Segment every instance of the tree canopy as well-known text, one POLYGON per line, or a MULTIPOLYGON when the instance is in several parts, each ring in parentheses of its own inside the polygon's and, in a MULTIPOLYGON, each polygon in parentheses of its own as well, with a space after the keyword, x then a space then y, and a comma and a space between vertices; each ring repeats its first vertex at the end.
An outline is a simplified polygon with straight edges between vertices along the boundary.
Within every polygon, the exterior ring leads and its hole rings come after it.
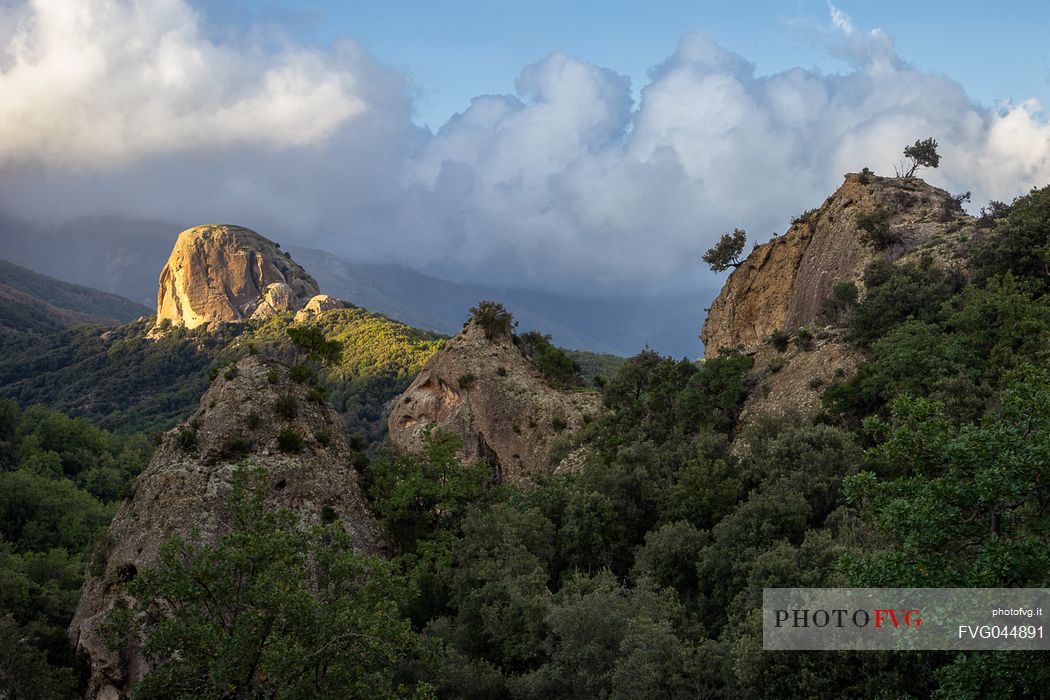
MULTIPOLYGON (((400 610, 412 590, 389 563, 377 557, 357 553, 340 523, 304 528, 291 511, 268 508, 265 472, 242 466, 236 477, 230 501, 230 530, 216 546, 174 538, 162 546, 156 567, 139 572, 126 586, 133 603, 116 606, 107 621, 107 639, 116 650, 134 638, 144 639, 143 649, 152 669, 135 689, 135 698, 306 697, 366 698, 412 696, 412 690, 398 682, 397 667, 401 659, 426 655, 400 610)), ((419 686, 417 697, 426 697, 426 686, 419 686)))
POLYGON ((483 300, 469 310, 472 317, 467 321, 476 323, 483 329, 487 338, 492 339, 503 337, 510 337, 516 324, 513 320, 512 314, 501 303, 489 300, 483 300))
POLYGON ((746 232, 736 227, 732 234, 727 233, 722 235, 717 243, 702 256, 702 260, 710 265, 711 269, 717 272, 721 272, 731 267, 737 267, 742 263, 740 257, 746 242, 746 232))
POLYGON ((919 167, 925 167, 938 168, 941 156, 937 153, 938 142, 930 137, 925 139, 917 140, 913 145, 904 147, 904 157, 909 160, 907 164, 902 163, 898 168, 898 175, 906 178, 914 176, 919 167))

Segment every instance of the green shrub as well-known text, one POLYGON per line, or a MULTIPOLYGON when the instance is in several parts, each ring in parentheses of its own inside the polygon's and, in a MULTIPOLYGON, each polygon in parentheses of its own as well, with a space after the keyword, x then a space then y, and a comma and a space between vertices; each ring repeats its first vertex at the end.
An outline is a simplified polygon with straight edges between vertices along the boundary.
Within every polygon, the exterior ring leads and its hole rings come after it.
POLYGON ((227 368, 223 375, 226 380, 234 380, 239 374, 239 370, 235 364, 227 368))
POLYGON ((831 296, 824 300, 818 316, 826 324, 841 324, 848 318, 859 298, 859 291, 855 283, 851 281, 843 281, 834 285, 831 296))
POLYGON ((981 228, 988 228, 993 226, 998 220, 1006 218, 1010 213, 1012 206, 1001 201, 995 200, 991 200, 988 205, 982 207, 979 213, 977 225, 981 228))
POLYGON ((467 389, 476 381, 477 377, 471 373, 467 373, 459 376, 457 382, 458 386, 462 389, 467 389))
POLYGON ((743 262, 740 258, 746 242, 746 233, 743 229, 735 228, 732 234, 726 233, 721 236, 717 243, 704 253, 702 260, 710 266, 713 271, 722 272, 730 268, 739 267, 743 262))
POLYGON ((179 447, 186 451, 191 451, 196 448, 197 440, 197 430, 188 426, 184 426, 178 430, 176 439, 179 447))
POLYGON ((298 404, 295 395, 289 392, 279 395, 275 402, 274 407, 275 413, 279 416, 290 420, 295 418, 297 414, 298 404))
POLYGON ((492 339, 511 336, 514 326, 512 315, 501 303, 486 300, 480 302, 477 306, 470 309, 471 317, 468 322, 476 323, 483 329, 487 338, 492 339))
POLYGON ((1035 283, 1045 290, 1050 273, 1050 184, 1016 199, 1008 206, 993 201, 989 206, 994 208, 987 215, 987 225, 995 225, 994 232, 974 245, 973 266, 976 280, 983 282, 997 275, 1003 275, 1008 272, 1019 278, 1035 283))
POLYGON ((544 376, 552 385, 563 388, 570 388, 582 386, 584 382, 580 372, 580 365, 569 356, 567 352, 555 346, 550 342, 551 336, 543 334, 537 331, 529 331, 517 337, 515 341, 523 356, 531 362, 544 376))
POLYGON ((325 365, 331 365, 338 364, 341 358, 343 346, 340 341, 327 339, 322 329, 315 326, 299 326, 286 329, 286 333, 296 347, 306 352, 308 357, 325 365))
POLYGON ((782 352, 786 351, 788 347, 790 338, 790 334, 781 329, 776 329, 770 337, 769 342, 777 351, 782 352))
POLYGON ((310 368, 302 364, 298 364, 291 367, 289 371, 289 378, 293 381, 299 383, 305 383, 311 380, 314 374, 310 368))
POLYGON ((773 373, 779 372, 786 364, 786 360, 780 357, 776 357, 769 361, 767 367, 770 372, 773 373))
POLYGON ((804 351, 808 351, 812 348, 814 340, 813 334, 807 328, 800 328, 796 333, 796 342, 799 348, 804 351))
POLYGON ((312 387, 307 393, 307 400, 313 403, 320 404, 324 404, 326 400, 326 389, 319 387, 312 387))
POLYGON ((907 264, 894 265, 883 261, 877 261, 868 266, 863 276, 867 293, 863 301, 856 305, 849 320, 849 330, 855 341, 862 345, 868 345, 884 335, 891 327, 902 322, 910 316, 922 321, 935 321, 942 318, 941 305, 963 286, 962 276, 955 272, 946 272, 932 265, 907 264))
POLYGON ((220 459, 234 461, 243 457, 251 452, 251 442, 245 437, 239 436, 230 438, 224 442, 219 455, 220 459))
POLYGON ((797 225, 809 222, 813 225, 815 225, 819 219, 819 208, 812 208, 798 215, 791 220, 791 225, 797 225))
POLYGON ((882 209, 877 209, 872 211, 856 214, 856 226, 862 231, 861 240, 877 250, 883 250, 900 242, 899 235, 891 231, 889 226, 890 212, 882 209))
POLYGON ((272 368, 267 372, 267 379, 268 383, 275 385, 279 382, 280 375, 276 369, 272 368))
POLYGON ((254 430, 260 423, 261 419, 257 412, 253 411, 247 415, 245 419, 246 425, 250 430, 254 430))
POLYGON ((285 427, 277 434, 277 446, 282 452, 291 453, 297 453, 302 452, 305 448, 305 441, 302 435, 293 427, 285 427))

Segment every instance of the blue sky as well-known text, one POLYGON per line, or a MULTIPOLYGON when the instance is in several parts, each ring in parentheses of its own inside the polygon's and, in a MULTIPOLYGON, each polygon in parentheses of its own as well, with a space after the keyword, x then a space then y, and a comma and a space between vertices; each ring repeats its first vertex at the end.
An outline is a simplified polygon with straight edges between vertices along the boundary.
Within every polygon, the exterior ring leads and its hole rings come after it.
MULTIPOLYGON (((300 41, 327 44, 349 35, 384 63, 411 77, 418 94, 416 122, 438 129, 453 113, 464 110, 474 95, 512 93, 515 79, 522 68, 557 50, 630 76, 635 92, 646 83, 649 69, 666 59, 686 32, 699 31, 754 63, 759 74, 769 74, 797 66, 833 73, 849 70, 845 62, 828 54, 819 32, 828 25, 829 7, 825 0, 722 2, 678 0, 646 3, 615 0, 580 2, 533 0, 526 2, 407 1, 299 2, 220 0, 199 5, 217 28, 256 26, 283 31, 300 41)), ((1037 98, 1050 108, 1050 3, 1026 0, 1004 3, 972 2, 841 1, 835 4, 860 28, 881 28, 894 39, 900 57, 924 71, 943 73, 962 83, 972 98, 990 107, 1004 98, 1016 101, 1037 98)))
POLYGON ((718 288, 722 280, 699 264, 700 255, 724 232, 744 227, 752 241, 766 240, 797 214, 818 205, 851 172, 866 167, 890 176, 904 146, 928 135, 939 141, 942 167, 922 173, 930 183, 956 194, 972 190, 974 207, 1050 183, 1050 42, 1050 3, 783 2, 461 2, 300 2, 232 0, 0 0, 0 214, 41 223, 62 223, 86 216, 122 216, 165 221, 180 229, 215 220, 243 224, 287 243, 320 247, 356 261, 393 262, 457 280, 589 295, 622 296, 718 288))

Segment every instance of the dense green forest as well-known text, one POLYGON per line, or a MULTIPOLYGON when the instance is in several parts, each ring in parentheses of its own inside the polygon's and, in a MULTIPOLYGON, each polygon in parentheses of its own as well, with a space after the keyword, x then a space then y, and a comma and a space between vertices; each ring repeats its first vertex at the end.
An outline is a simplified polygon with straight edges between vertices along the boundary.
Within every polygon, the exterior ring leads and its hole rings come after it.
POLYGON ((550 479, 527 491, 484 489, 477 480, 446 481, 441 476, 456 470, 437 436, 425 458, 391 454, 372 463, 370 482, 377 509, 400 540, 405 574, 422 592, 404 614, 442 645, 439 660, 417 674, 448 697, 1037 697, 1050 685, 1050 667, 1038 653, 762 653, 760 603, 763 586, 1045 586, 1050 575, 1050 500, 1044 474, 1050 455, 1050 187, 998 208, 993 233, 973 247, 970 282, 925 260, 913 265, 874 265, 867 271, 865 299, 836 315, 845 335, 868 357, 856 376, 826 390, 824 411, 814 420, 764 419, 750 426, 731 450, 735 415, 747 390, 748 357, 727 354, 698 366, 645 352, 630 360, 603 389, 608 414, 588 426, 578 440, 590 450, 583 471, 550 479), (456 489, 442 491, 431 484, 444 481, 456 489))
POLYGON ((132 479, 145 467, 153 447, 143 436, 116 436, 95 427, 83 419, 73 419, 37 406, 22 411, 13 401, 0 399, 0 670, 0 696, 16 698, 68 697, 74 689, 74 660, 65 633, 79 598, 85 568, 97 539, 106 528, 132 479))
MULTIPOLYGON (((12 398, 22 405, 42 404, 74 416, 88 418, 104 429, 122 433, 152 432, 169 429, 192 412, 215 372, 248 352, 261 352, 293 363, 298 360, 285 332, 292 326, 315 327, 343 348, 338 362, 321 370, 330 402, 344 415, 347 434, 360 434, 371 441, 385 434, 384 405, 403 391, 443 341, 444 336, 416 329, 359 308, 332 310, 307 322, 295 323, 290 314, 208 330, 171 327, 151 338, 152 320, 145 319, 111 329, 84 326, 49 334, 27 333, 0 333, 0 397, 12 398)), ((568 356, 581 367, 581 375, 586 384, 611 376, 624 361, 620 357, 572 350, 568 356)))
POLYGON ((421 592, 403 613, 442 648, 436 661, 415 667, 415 678, 449 697, 1002 697, 1038 697, 1050 682, 1050 667, 1038 653, 762 653, 759 602, 763 586, 1046 586, 1050 568, 1048 497, 1044 473, 1050 458, 1050 301, 1047 295, 1050 230, 1050 187, 1020 198, 987 225, 995 230, 972 249, 970 282, 924 260, 912 265, 873 265, 866 274, 867 296, 836 315, 843 332, 867 357, 856 376, 826 390, 824 411, 815 419, 762 419, 734 437, 735 417, 746 391, 750 358, 728 354, 698 366, 645 352, 630 360, 603 389, 608 412, 578 437, 590 454, 582 472, 552 478, 527 491, 485 488, 477 478, 448 479, 461 468, 450 462, 447 437, 433 436, 425 457, 388 454, 372 463, 369 476, 376 507, 400 542, 404 574, 421 592))
MULTIPOLYGON (((80 327, 49 335, 0 334, 0 395, 15 400, 22 405, 43 404, 74 416, 87 417, 105 429, 123 433, 148 432, 170 428, 194 410, 213 373, 248 352, 265 352, 284 359, 295 359, 285 330, 294 324, 289 314, 262 321, 228 325, 212 330, 169 327, 156 337, 149 336, 153 321, 147 319, 112 329, 80 327)), ((359 308, 328 312, 320 319, 298 325, 315 326, 343 345, 342 360, 324 371, 336 407, 347 414, 347 432, 362 432, 374 437, 382 434, 381 406, 400 393, 442 341, 440 336, 405 326, 359 308)))
MULTIPOLYGON (((157 567, 126 583, 146 612, 154 600, 177 601, 179 615, 153 620, 149 651, 162 663, 141 687, 140 697, 222 697, 235 682, 239 694, 282 697, 415 697, 1002 698, 1046 696, 1050 667, 1039 653, 762 652, 760 596, 765 586, 1046 586, 1050 577, 1050 499, 1045 472, 1050 456, 1050 186, 1017 199, 984 222, 991 232, 973 245, 966 274, 941 270, 931 261, 869 267, 861 300, 835 306, 829 318, 866 358, 855 375, 826 390, 820 415, 757 420, 740 434, 736 419, 749 386, 750 357, 729 352, 700 364, 642 351, 601 384, 606 413, 588 424, 570 447, 586 448, 586 465, 523 490, 491 485, 484 465, 459 465, 455 437, 434 431, 420 456, 385 448, 373 456, 363 477, 371 499, 394 539, 395 555, 388 562, 355 554, 335 523, 297 534, 283 513, 262 516, 257 508, 264 491, 247 470, 230 535, 217 547, 173 541, 157 567), (218 591, 235 622, 210 614, 192 572, 215 577, 244 566, 256 573, 247 587, 218 591)), ((150 450, 145 438, 118 438, 52 412, 0 405, 4 488, 0 488, 2 641, 0 648, 32 673, 0 680, 0 692, 58 697, 73 682, 72 661, 62 639, 92 540, 107 523, 124 484, 140 470, 150 450)), ((288 320, 277 320, 224 346, 233 354, 279 342, 288 320)), ((120 611, 111 620, 114 646, 143 618, 120 611)), ((554 371, 569 366, 534 337, 530 351, 554 371)), ((343 337, 347 377, 364 371, 351 337, 343 337)), ((432 352, 429 338, 389 341, 432 352)), ((392 351, 408 375, 418 356, 392 351)), ((199 348, 200 338, 175 334, 167 341, 199 348)), ((331 373, 332 395, 340 401, 339 374, 331 373)))

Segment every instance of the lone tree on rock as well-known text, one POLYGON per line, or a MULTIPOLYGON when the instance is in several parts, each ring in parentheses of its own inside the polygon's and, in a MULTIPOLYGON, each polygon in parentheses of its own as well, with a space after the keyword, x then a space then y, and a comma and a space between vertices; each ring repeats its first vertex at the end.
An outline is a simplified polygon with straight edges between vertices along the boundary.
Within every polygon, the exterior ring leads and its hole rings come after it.
POLYGON ((920 167, 938 168, 941 156, 937 153, 937 141, 931 137, 923 140, 917 140, 914 145, 904 147, 904 155, 910 163, 906 164, 902 161, 895 169, 898 177, 911 178, 920 167))
POLYGON ((739 257, 744 248, 746 240, 746 232, 736 227, 732 234, 723 234, 716 245, 711 248, 702 256, 702 260, 710 265, 711 269, 717 272, 722 272, 730 267, 737 268, 742 262, 739 257))
POLYGON ((511 313, 499 302, 485 300, 480 302, 477 306, 470 309, 471 317, 466 323, 475 322, 484 330, 486 337, 490 340, 500 337, 510 337, 516 324, 513 320, 511 313))

